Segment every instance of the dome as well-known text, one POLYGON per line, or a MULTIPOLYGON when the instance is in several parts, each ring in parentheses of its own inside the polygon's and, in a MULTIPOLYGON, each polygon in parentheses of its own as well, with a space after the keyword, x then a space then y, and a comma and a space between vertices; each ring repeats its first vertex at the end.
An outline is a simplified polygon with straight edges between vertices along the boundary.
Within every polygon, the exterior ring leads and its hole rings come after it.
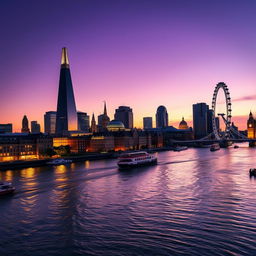
POLYGON ((116 120, 113 120, 109 122, 107 126, 107 129, 110 131, 116 131, 125 130, 125 128, 124 124, 120 121, 116 120))
POLYGON ((182 120, 179 125, 179 129, 188 129, 189 128, 186 121, 185 122, 184 118, 183 116, 182 120))

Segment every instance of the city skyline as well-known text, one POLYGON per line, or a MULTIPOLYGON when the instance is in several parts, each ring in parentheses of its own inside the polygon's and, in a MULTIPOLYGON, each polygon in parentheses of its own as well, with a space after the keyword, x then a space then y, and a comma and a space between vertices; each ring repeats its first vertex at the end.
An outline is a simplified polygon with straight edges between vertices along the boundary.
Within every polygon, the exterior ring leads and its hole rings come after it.
POLYGON ((191 127, 192 121, 192 104, 204 102, 210 105, 214 87, 218 82, 223 81, 229 86, 232 100, 233 119, 240 129, 245 129, 250 110, 255 114, 255 87, 256 79, 254 72, 256 65, 256 38, 252 32, 256 21, 253 10, 256 4, 249 0, 247 6, 239 3, 233 4, 232 12, 227 12, 230 1, 210 3, 195 1, 192 6, 188 1, 183 4, 177 1, 163 1, 159 4, 154 1, 130 1, 117 4, 117 1, 109 1, 108 6, 79 1, 74 6, 64 1, 63 10, 70 8, 70 15, 77 18, 62 28, 60 5, 56 3, 42 3, 36 8, 33 2, 22 3, 25 8, 18 12, 21 3, 4 3, 4 10, 17 16, 11 20, 9 15, 2 15, 1 22, 5 24, 8 19, 9 29, 0 28, 4 39, 0 44, 4 51, 0 63, 2 70, 0 123, 13 123, 13 131, 20 131, 22 118, 25 114, 30 121, 37 120, 43 128, 44 113, 48 111, 56 111, 58 87, 60 49, 66 46, 69 50, 69 55, 72 65, 72 77, 77 110, 96 116, 102 113, 102 101, 107 100, 110 119, 114 119, 114 111, 119 106, 128 106, 133 109, 135 127, 143 128, 143 117, 152 116, 154 125, 157 106, 164 105, 167 109, 169 116, 169 125, 177 126, 183 116, 191 127), (20 37, 21 30, 30 37, 22 36, 18 47, 14 44, 20 37), (44 15, 50 4, 52 8, 47 14, 47 21, 44 15), (203 6, 205 12, 200 11, 199 5, 203 6), (34 7, 34 13, 27 12, 34 7), (206 24, 200 23, 203 18, 206 24), (150 11, 154 7, 154 14, 150 11), (39 12, 40 7, 43 11, 39 12))

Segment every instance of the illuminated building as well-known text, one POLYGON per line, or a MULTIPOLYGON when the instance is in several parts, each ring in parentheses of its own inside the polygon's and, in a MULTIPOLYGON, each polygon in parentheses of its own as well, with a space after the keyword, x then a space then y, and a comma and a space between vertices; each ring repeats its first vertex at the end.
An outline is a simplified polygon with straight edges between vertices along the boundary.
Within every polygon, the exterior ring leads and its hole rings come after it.
POLYGON ((106 102, 104 102, 104 110, 103 114, 99 115, 98 118, 98 130, 102 132, 102 131, 106 131, 107 130, 107 126, 110 121, 110 119, 107 114, 107 111, 106 102))
POLYGON ((143 120, 143 128, 144 130, 147 129, 153 128, 152 122, 153 124, 152 119, 152 117, 144 117, 143 120))
POLYGON ((56 130, 56 116, 57 112, 55 111, 49 111, 45 113, 44 118, 44 132, 50 134, 55 134, 56 130))
POLYGON ((17 134, 13 133, 14 134, 6 134, 0 135, 0 161, 7 161, 22 160, 39 159, 41 155, 43 155, 48 148, 52 148, 53 144, 53 141, 51 137, 40 134, 29 134, 25 133, 21 134, 21 133, 17 134))
POLYGON ((124 124, 120 121, 116 120, 112 120, 112 122, 111 120, 107 126, 107 130, 110 131, 124 131, 125 129, 124 124))
POLYGON ((247 135, 249 139, 255 139, 256 137, 256 121, 253 116, 251 112, 250 112, 248 121, 247 122, 247 135))
POLYGON ((38 121, 31 121, 31 133, 40 133, 40 124, 38 123, 36 122, 38 121))
POLYGON ((131 108, 127 106, 119 106, 118 109, 115 110, 115 114, 114 116, 115 120, 121 121, 124 124, 125 128, 129 129, 133 129, 133 113, 131 108))
POLYGON ((21 132, 24 133, 29 133, 30 132, 28 124, 28 119, 26 115, 24 115, 22 122, 22 127, 21 132))
POLYGON ((88 113, 82 112, 77 112, 78 122, 78 130, 84 132, 88 132, 90 127, 89 122, 89 115, 86 114, 88 113))
POLYGON ((58 98, 57 108, 56 123, 56 134, 61 135, 68 134, 69 131, 76 131, 78 123, 77 118, 77 114, 74 95, 72 83, 70 70, 67 52, 67 48, 62 48, 61 65, 59 85, 58 98))
POLYGON ((185 122, 184 117, 182 117, 182 120, 179 125, 179 129, 183 129, 181 130, 188 129, 189 128, 186 121, 185 122))
POLYGON ((9 123, 7 124, 0 124, 0 134, 7 133, 12 133, 12 128, 13 130, 12 125, 13 124, 9 123))
POLYGON ((168 114, 165 106, 160 106, 157 108, 156 119, 156 128, 163 128, 168 126, 168 114))
POLYGON ((93 133, 97 132, 97 127, 95 119, 94 112, 92 116, 91 127, 91 132, 93 133))

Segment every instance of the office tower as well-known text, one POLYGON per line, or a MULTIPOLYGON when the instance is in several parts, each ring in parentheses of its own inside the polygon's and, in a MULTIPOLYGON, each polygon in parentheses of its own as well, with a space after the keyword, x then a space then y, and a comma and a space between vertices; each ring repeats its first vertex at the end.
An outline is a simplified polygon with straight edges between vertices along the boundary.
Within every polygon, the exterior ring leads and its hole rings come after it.
POLYGON ((156 128, 163 128, 168 126, 168 114, 166 109, 165 106, 160 106, 157 108, 156 119, 156 128))
POLYGON ((95 119, 94 112, 92 116, 91 127, 91 132, 93 133, 97 132, 97 127, 95 119))
POLYGON ((98 118, 98 125, 99 131, 106 131, 107 129, 107 125, 110 121, 110 119, 107 114, 107 111, 106 102, 104 102, 104 110, 103 114, 99 115, 98 118))
POLYGON ((193 123, 194 135, 195 139, 199 139, 204 137, 208 135, 208 127, 207 123, 209 106, 205 103, 196 103, 198 104, 193 104, 193 123))
POLYGON ((40 133, 40 124, 38 123, 36 122, 38 121, 31 121, 31 133, 40 133))
POLYGON ((255 139, 256 137, 256 121, 253 116, 252 112, 250 112, 248 121, 247 122, 247 137, 250 139, 255 139))
POLYGON ((127 106, 119 106, 115 111, 114 119, 120 121, 124 124, 125 128, 130 129, 134 128, 133 127, 133 113, 131 108, 127 106))
POLYGON ((207 114, 207 130, 208 134, 212 133, 213 131, 213 121, 212 123, 213 119, 213 111, 212 109, 208 109, 207 114))
POLYGON ((143 128, 145 129, 149 129, 153 127, 152 124, 152 117, 144 117, 143 120, 143 128))
POLYGON ((61 135, 66 134, 70 131, 77 131, 77 114, 73 89, 70 70, 69 62, 67 52, 67 48, 62 48, 61 66, 60 73, 59 87, 58 96, 57 110, 56 121, 56 134, 61 135))
POLYGON ((215 119, 216 127, 217 131, 220 131, 220 121, 219 117, 215 117, 215 119))
POLYGON ((10 123, 6 124, 0 124, 0 134, 7 133, 12 133, 12 124, 10 123))
POLYGON ((26 115, 25 114, 22 120, 22 127, 21 132, 24 133, 29 133, 30 132, 28 124, 28 119, 26 115))
POLYGON ((44 132, 50 134, 55 134, 56 130, 56 116, 57 112, 55 111, 49 111, 45 113, 44 118, 44 132))
POLYGON ((88 113, 82 112, 77 112, 78 120, 78 129, 79 131, 88 132, 90 127, 89 120, 89 115, 86 114, 88 113))

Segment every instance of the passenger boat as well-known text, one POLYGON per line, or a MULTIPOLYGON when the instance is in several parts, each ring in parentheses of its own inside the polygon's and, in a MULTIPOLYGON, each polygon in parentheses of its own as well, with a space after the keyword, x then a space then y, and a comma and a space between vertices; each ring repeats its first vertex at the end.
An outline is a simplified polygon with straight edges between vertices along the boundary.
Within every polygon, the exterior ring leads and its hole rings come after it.
POLYGON ((215 143, 211 145, 210 150, 211 151, 216 151, 220 149, 220 145, 217 143, 215 143))
POLYGON ((185 150, 189 149, 188 148, 187 146, 179 146, 181 147, 178 146, 174 148, 173 147, 173 151, 179 152, 185 150))
POLYGON ((15 191, 15 187, 12 186, 12 183, 8 182, 1 182, 0 180, 0 196, 3 195, 11 194, 15 191))
POLYGON ((118 164, 119 168, 129 168, 143 166, 149 165, 153 165, 157 164, 157 157, 146 152, 142 151, 140 152, 126 153, 121 155, 118 160, 118 164))
POLYGON ((46 163, 49 165, 66 165, 64 164, 72 163, 72 160, 64 159, 55 159, 46 163))

